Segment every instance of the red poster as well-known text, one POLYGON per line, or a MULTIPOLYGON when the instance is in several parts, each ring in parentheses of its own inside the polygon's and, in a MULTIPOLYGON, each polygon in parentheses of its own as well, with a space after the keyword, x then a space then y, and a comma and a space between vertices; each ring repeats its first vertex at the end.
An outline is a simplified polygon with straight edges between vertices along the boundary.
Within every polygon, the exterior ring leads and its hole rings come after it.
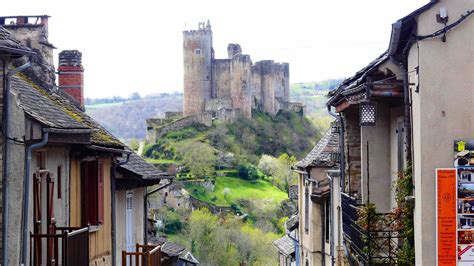
POLYGON ((456 179, 456 169, 436 169, 437 185, 437 247, 438 265, 448 266, 455 266, 457 258, 456 227, 456 190, 457 186, 456 179))

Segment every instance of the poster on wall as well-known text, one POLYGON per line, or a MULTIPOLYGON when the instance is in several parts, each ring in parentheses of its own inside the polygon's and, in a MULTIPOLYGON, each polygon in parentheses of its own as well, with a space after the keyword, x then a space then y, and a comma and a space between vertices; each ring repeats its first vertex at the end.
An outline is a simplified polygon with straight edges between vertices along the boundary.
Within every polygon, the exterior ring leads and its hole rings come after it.
POLYGON ((456 140, 454 143, 454 150, 455 154, 454 159, 454 165, 456 168, 456 188, 457 192, 456 199, 457 204, 456 209, 457 251, 457 259, 458 265, 474 265, 474 140, 456 140))
POLYGON ((457 232, 456 227, 456 168, 444 168, 442 169, 436 169, 437 198, 437 265, 444 266, 455 266, 457 261, 456 246, 457 246, 456 237, 457 232))

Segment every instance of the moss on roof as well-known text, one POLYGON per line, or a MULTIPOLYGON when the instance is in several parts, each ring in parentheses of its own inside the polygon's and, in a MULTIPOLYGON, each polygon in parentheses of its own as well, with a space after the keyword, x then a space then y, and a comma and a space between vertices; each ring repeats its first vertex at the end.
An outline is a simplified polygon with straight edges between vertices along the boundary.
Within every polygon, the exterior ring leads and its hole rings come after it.
MULTIPOLYGON (((67 99, 55 92, 49 91, 41 87, 36 84, 28 77, 24 74, 20 73, 16 75, 24 81, 33 89, 37 91, 48 98, 49 102, 59 109, 68 116, 76 121, 85 128, 89 128, 92 129, 91 138, 91 143, 96 145, 112 147, 122 147, 126 146, 111 134, 97 122, 90 117, 86 114, 74 104, 67 99)), ((67 121, 55 121, 57 125, 57 123, 66 123, 61 127, 67 128, 71 126, 67 124, 67 121)), ((39 121, 43 123, 45 121, 39 121)))

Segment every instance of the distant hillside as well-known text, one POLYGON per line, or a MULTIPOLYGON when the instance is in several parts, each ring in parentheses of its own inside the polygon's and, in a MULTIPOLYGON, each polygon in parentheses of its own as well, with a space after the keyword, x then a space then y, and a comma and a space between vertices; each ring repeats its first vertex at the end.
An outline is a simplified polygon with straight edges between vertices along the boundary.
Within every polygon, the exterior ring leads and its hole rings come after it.
MULTIPOLYGON (((117 97, 112 97, 104 99, 86 99, 86 112, 108 129, 112 133, 125 141, 133 138, 142 139, 146 137, 146 126, 145 119, 152 117, 163 117, 165 111, 181 111, 183 102, 182 94, 175 93, 173 94, 164 94, 149 96, 144 98, 134 94, 128 99, 117 97)), ((290 95, 292 101, 297 101, 306 104, 307 116, 320 127, 326 127, 330 118, 327 114, 325 105, 327 92, 332 89, 336 88, 343 79, 331 79, 319 82, 301 83, 291 84, 290 95)))
POLYGON ((168 95, 164 95, 154 98, 149 98, 116 102, 103 103, 92 105, 86 105, 86 112, 104 126, 109 131, 123 140, 128 140, 133 138, 142 139, 146 137, 146 126, 145 119, 152 117, 163 117, 165 111, 181 111, 182 109, 183 99, 182 94, 170 94, 168 95))

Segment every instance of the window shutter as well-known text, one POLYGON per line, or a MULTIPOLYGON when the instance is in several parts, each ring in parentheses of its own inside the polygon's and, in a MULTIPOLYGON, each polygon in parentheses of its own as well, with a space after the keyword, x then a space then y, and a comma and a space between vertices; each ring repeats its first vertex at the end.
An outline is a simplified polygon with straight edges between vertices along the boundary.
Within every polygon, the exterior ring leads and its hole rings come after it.
POLYGON ((103 161, 99 159, 98 164, 98 169, 97 190, 97 200, 98 218, 98 222, 99 224, 103 224, 104 220, 104 176, 103 161))
POLYGON ((83 194, 86 198, 86 209, 87 215, 86 220, 86 224, 97 225, 98 223, 98 165, 97 161, 90 161, 85 164, 87 165, 86 170, 86 176, 85 180, 86 188, 85 194, 83 194))

